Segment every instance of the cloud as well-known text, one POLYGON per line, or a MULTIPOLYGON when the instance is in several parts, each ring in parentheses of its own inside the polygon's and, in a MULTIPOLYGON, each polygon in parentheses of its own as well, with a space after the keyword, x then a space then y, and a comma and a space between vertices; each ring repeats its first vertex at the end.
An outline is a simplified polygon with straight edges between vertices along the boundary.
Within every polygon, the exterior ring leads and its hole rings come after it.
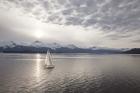
MULTIPOLYGON (((88 40, 83 40, 80 38, 82 37, 73 39, 71 42, 78 40, 77 42, 83 41, 84 42, 88 42, 92 44, 97 44, 98 41, 102 45, 108 45, 106 44, 113 46, 114 41, 118 43, 121 39, 123 41, 121 42, 126 42, 129 48, 128 42, 130 44, 129 40, 130 41, 134 42, 133 41, 138 39, 139 35, 138 35, 140 28, 140 8, 139 3, 140 5, 140 0, 1 0, 0 3, 0 10, 11 11, 15 12, 14 13, 12 17, 15 21, 15 23, 14 24, 6 23, 5 24, 1 22, 1 27, 7 26, 9 24, 7 28, 9 32, 15 26, 14 30, 21 29, 25 32, 28 30, 34 30, 35 25, 37 27, 38 24, 43 25, 43 26, 39 28, 44 29, 45 25, 49 25, 49 26, 53 24, 52 28, 48 30, 53 30, 53 35, 55 31, 56 30, 61 29, 61 36, 60 33, 55 36, 65 37, 64 33, 65 34, 66 30, 71 31, 72 33, 68 35, 66 35, 68 37, 73 37, 75 33, 80 33, 76 35, 78 36, 82 33, 86 34, 85 38, 89 36, 88 40), (29 20, 33 22, 26 23, 24 20, 27 18, 28 21, 28 17, 29 17, 36 20, 29 20), (23 16, 23 18, 17 18, 19 19, 14 18, 14 15, 19 16, 19 17, 23 16), (59 27, 57 28, 59 29, 55 29, 55 26, 59 27), (77 27, 81 28, 77 30, 77 27), (41 23, 37 22, 41 21, 41 23), (64 28, 61 27, 64 26, 64 28), (84 31, 86 32, 81 32, 84 31)), ((0 20, 5 20, 3 19, 2 18, 2 11, 0 14, 1 19, 0 20)), ((137 46, 140 46, 138 43, 137 42, 137 46)), ((12 12, 10 13, 6 13, 8 14, 12 14, 12 12)), ((45 28, 45 30, 47 29, 49 28, 45 28)), ((84 37, 84 35, 81 36, 84 37)), ((10 21, 5 21, 8 22, 10 21)))
POLYGON ((75 25, 80 25, 86 27, 90 27, 88 26, 94 27, 98 27, 103 29, 101 30, 114 31, 127 31, 138 30, 140 25, 140 5, 139 7, 140 1, 138 0, 113 0, 40 0, 31 0, 33 1, 27 0, 20 1, 22 0, 1 0, 4 2, 10 3, 14 4, 17 8, 22 8, 27 14, 31 14, 42 21, 47 22, 51 22, 56 24, 75 25), (88 20, 87 18, 88 16, 88 20))
POLYGON ((133 42, 140 43, 140 39, 136 40, 133 40, 133 42))

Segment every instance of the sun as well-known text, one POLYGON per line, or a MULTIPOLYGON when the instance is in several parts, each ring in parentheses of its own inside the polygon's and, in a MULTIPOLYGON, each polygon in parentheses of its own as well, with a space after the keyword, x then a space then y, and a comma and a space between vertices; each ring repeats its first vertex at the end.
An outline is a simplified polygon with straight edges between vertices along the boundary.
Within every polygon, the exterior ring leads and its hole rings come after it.
POLYGON ((34 36, 37 38, 42 38, 43 36, 43 31, 37 30, 39 31, 35 31, 34 34, 34 36))

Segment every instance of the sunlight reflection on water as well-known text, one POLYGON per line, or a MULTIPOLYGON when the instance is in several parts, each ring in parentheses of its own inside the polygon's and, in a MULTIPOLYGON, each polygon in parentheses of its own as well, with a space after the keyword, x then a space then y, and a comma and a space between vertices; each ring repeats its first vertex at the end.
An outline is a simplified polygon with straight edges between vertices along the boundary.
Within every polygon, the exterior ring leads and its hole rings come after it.
POLYGON ((38 80, 40 79, 40 76, 41 72, 40 74, 41 66, 41 55, 40 54, 36 54, 36 73, 35 74, 38 80))
POLYGON ((53 58, 54 65, 55 63, 55 68, 51 70, 45 69, 44 66, 44 61, 45 55, 43 54, 11 54, 5 55, 3 54, 0 58, 0 93, 140 93, 140 73, 139 75, 140 69, 140 55, 106 55, 76 54, 54 54, 53 58))

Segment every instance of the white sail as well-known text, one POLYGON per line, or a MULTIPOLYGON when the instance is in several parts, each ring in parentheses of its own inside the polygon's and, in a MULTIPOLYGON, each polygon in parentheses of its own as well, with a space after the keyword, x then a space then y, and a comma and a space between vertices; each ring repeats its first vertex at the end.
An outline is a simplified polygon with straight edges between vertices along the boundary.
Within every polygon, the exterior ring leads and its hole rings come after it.
POLYGON ((47 68, 53 68, 54 66, 52 62, 51 54, 50 53, 48 49, 45 61, 45 64, 47 68))

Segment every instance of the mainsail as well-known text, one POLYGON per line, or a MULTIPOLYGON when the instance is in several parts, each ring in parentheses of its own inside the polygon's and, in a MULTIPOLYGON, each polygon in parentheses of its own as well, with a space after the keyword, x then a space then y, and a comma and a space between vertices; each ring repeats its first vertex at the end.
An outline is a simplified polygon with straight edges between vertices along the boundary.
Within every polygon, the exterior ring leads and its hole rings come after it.
POLYGON ((53 66, 51 55, 49 50, 48 49, 45 61, 45 64, 47 68, 54 68, 54 64, 53 66))

